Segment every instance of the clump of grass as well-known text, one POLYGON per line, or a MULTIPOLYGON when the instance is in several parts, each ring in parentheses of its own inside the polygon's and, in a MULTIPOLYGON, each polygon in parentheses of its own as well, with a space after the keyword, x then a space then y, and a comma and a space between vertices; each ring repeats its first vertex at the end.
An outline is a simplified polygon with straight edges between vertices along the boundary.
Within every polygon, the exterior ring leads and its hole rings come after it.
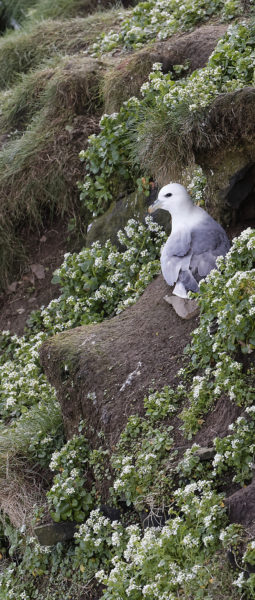
POLYGON ((42 98, 45 88, 56 71, 48 65, 43 68, 24 75, 23 74, 19 83, 11 89, 1 93, 1 97, 0 130, 2 134, 6 132, 8 133, 16 129, 21 130, 25 129, 33 117, 42 107, 42 98))
POLYGON ((5 233, 4 242, 0 245, 1 269, 0 279, 2 286, 6 281, 8 272, 15 266, 16 254, 22 255, 22 239, 20 231, 25 224, 34 228, 41 224, 45 216, 71 214, 75 206, 79 201, 76 183, 81 176, 82 166, 77 157, 80 150, 86 145, 88 136, 97 130, 97 114, 100 106, 99 87, 102 71, 98 62, 92 59, 83 56, 64 58, 54 70, 49 70, 48 75, 44 72, 28 75, 27 82, 23 80, 12 97, 7 98, 2 118, 7 126, 9 116, 13 126, 20 127, 19 118, 23 128, 25 119, 33 113, 33 120, 23 133, 10 138, 5 144, 0 153, 0 227, 5 233), (29 95, 34 80, 38 82, 37 93, 29 95), (28 98, 27 109, 23 108, 28 98))
POLYGON ((5 522, 7 517, 12 525, 17 529, 25 525, 28 532, 33 533, 32 520, 35 510, 35 506, 42 508, 46 506, 46 492, 47 486, 46 482, 38 472, 38 468, 28 463, 27 459, 16 459, 8 462, 5 475, 0 476, 0 521, 5 522))
POLYGON ((119 111, 123 102, 132 96, 141 97, 140 91, 141 85, 147 80, 152 68, 153 63, 158 62, 160 59, 159 53, 152 50, 143 50, 124 60, 112 68, 110 68, 106 71, 103 83, 102 92, 105 104, 105 111, 110 114, 119 111))
POLYGON ((117 25, 119 18, 119 14, 117 10, 113 10, 107 12, 97 13, 86 18, 71 19, 66 21, 47 21, 36 24, 30 24, 29 27, 18 32, 10 32, 0 39, 0 88, 4 89, 16 82, 19 73, 27 73, 30 69, 35 68, 46 60, 57 55, 62 54, 72 55, 86 49, 98 36, 102 30, 107 30, 115 24, 117 25))
POLYGON ((5 0, 1 1, 4 17, 9 24, 13 18, 18 23, 24 20, 27 15, 28 11, 36 5, 37 0, 5 0))
POLYGON ((138 131, 139 143, 135 140, 133 147, 134 154, 149 172, 156 176, 158 181, 180 178, 184 169, 196 162, 203 161, 203 157, 222 151, 225 157, 227 148, 239 147, 240 142, 250 147, 251 155, 254 155, 253 150, 255 132, 254 127, 254 99, 255 93, 253 88, 247 87, 242 90, 220 95, 211 105, 209 111, 205 109, 193 114, 189 111, 188 106, 180 106, 179 112, 175 111, 174 115, 162 107, 157 110, 146 109, 140 121, 138 131))
POLYGON ((49 463, 53 451, 56 447, 56 440, 59 440, 58 448, 62 446, 64 438, 62 418, 59 404, 53 394, 52 399, 33 406, 19 418, 7 427, 3 425, 0 426, 0 509, 10 520, 15 527, 19 527, 25 523, 29 524, 33 513, 35 504, 42 507, 45 502, 45 490, 49 478, 45 469, 49 463), (40 467, 44 467, 43 471, 40 467))
MULTIPOLYGON (((3 3, 2 9, 5 21, 9 24, 13 18, 18 24, 23 22, 27 19, 33 21, 37 21, 45 19, 56 19, 61 18, 68 19, 79 16, 85 16, 98 11, 111 8, 116 6, 116 0, 57 0, 57 2, 52 2, 52 0, 3 0, 2 5, 3 3)), ((132 5, 135 2, 129 1, 123 2, 123 5, 132 5)))
POLYGON ((65 18, 69 19, 78 16, 83 16, 94 13, 98 10, 106 9, 116 5, 116 0, 59 0, 56 2, 52 2, 52 0, 37 0, 34 8, 30 13, 32 19, 37 20, 51 18, 49 19, 65 18))
POLYGON ((8 462, 15 457, 21 456, 32 459, 36 462, 40 441, 51 434, 55 436, 58 435, 63 438, 63 427, 60 406, 53 393, 51 401, 43 402, 32 406, 28 412, 24 412, 19 419, 13 420, 12 424, 7 427, 1 423, 0 430, 0 475, 3 476, 8 470, 8 462))

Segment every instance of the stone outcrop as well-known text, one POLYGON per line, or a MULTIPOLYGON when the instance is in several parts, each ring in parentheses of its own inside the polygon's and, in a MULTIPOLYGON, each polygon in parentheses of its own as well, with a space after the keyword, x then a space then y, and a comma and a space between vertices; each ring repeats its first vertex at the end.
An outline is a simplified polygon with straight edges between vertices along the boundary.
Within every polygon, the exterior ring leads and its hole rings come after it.
POLYGON ((225 502, 226 506, 227 506, 229 519, 231 523, 240 523, 244 526, 250 529, 253 524, 253 533, 255 530, 255 481, 253 478, 251 484, 237 491, 227 498, 225 502))
MULTIPOLYGON (((109 239, 118 246, 120 246, 117 235, 118 231, 126 225, 129 219, 134 218, 142 222, 144 222, 146 216, 148 216, 148 206, 156 199, 158 191, 157 189, 151 191, 149 197, 146 197, 144 193, 133 192, 133 193, 123 198, 113 202, 105 213, 93 221, 89 227, 86 239, 86 246, 91 246, 92 243, 98 240, 103 244, 109 239)), ((153 215, 153 220, 163 227, 168 234, 171 230, 171 220, 168 212, 164 211, 157 211, 157 215, 153 215)))

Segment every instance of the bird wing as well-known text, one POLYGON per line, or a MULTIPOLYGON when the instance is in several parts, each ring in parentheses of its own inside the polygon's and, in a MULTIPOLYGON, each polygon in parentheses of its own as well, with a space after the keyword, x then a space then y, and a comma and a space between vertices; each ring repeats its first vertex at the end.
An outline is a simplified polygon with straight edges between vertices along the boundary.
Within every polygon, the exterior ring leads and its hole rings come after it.
POLYGON ((180 270, 185 270, 189 269, 191 254, 190 250, 191 246, 191 232, 187 229, 182 229, 177 232, 171 234, 162 250, 161 259, 161 267, 164 278, 171 287, 177 280, 180 270))
POLYGON ((183 228, 174 233, 171 233, 165 245, 163 250, 167 255, 169 257, 174 256, 183 257, 189 252, 191 244, 191 231, 187 228, 183 228))
POLYGON ((205 212, 202 220, 192 228, 183 228, 171 234, 162 250, 161 259, 161 266, 163 275, 168 284, 172 286, 179 279, 184 278, 184 272, 190 270, 188 277, 192 274, 192 281, 183 281, 184 286, 187 285, 189 289, 195 290, 196 284, 199 280, 207 275, 215 266, 217 256, 225 255, 229 249, 230 244, 224 229, 205 212))
POLYGON ((210 221, 200 225, 191 232, 191 251, 192 257, 190 263, 190 269, 197 281, 206 276, 215 266, 216 258, 219 256, 225 256, 230 246, 230 244, 226 234, 222 227, 211 218, 210 221))

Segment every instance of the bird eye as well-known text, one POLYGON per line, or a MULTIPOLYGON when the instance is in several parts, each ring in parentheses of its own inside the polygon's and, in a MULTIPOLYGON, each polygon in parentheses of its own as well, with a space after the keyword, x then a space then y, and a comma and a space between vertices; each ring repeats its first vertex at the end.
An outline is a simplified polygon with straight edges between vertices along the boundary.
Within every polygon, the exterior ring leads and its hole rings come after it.
POLYGON ((165 194, 165 197, 171 197, 172 195, 172 193, 169 193, 165 194))

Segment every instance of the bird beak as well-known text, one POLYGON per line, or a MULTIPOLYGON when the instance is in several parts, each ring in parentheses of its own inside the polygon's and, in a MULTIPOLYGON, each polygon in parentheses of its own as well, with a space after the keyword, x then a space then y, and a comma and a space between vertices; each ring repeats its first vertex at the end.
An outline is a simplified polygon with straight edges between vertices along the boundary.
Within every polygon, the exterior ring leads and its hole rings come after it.
POLYGON ((153 204, 148 207, 148 211, 151 215, 154 212, 159 208, 160 208, 160 203, 158 197, 153 204))

